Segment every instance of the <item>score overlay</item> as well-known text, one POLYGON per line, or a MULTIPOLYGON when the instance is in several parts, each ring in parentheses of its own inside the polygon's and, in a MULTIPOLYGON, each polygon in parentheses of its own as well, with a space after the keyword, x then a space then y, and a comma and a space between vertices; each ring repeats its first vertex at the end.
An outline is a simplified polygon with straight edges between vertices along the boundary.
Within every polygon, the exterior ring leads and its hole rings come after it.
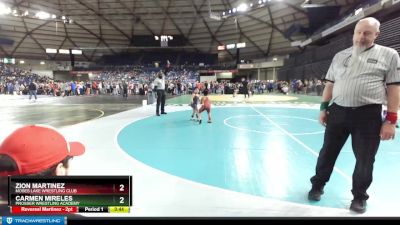
POLYGON ((57 214, 82 213, 129 213, 132 205, 132 176, 59 176, 51 177, 9 176, 9 194, 8 203, 13 214, 57 214))

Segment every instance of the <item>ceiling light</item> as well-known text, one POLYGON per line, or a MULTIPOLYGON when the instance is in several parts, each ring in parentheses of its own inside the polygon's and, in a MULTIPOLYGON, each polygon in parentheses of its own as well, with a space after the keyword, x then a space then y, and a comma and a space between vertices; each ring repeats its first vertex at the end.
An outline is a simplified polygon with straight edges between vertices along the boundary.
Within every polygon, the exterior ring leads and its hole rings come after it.
POLYGON ((243 12, 247 11, 248 7, 247 4, 243 3, 241 4, 237 7, 237 11, 239 12, 243 12))
POLYGON ((217 47, 217 51, 218 49, 220 51, 225 50, 225 46, 223 45, 221 45, 217 47))
POLYGON ((363 8, 358 8, 357 11, 356 9, 354 14, 356 15, 360 13, 361 11, 362 13, 363 8))
POLYGON ((11 13, 11 9, 10 8, 5 6, 4 4, 0 3, 0 15, 6 14, 10 14, 11 13))
POLYGON ((228 44, 227 46, 226 44, 226 49, 234 49, 236 45, 234 44, 228 44))
POLYGON ((77 55, 82 55, 82 50, 74 49, 72 49, 71 52, 72 54, 77 55))
POLYGON ((236 48, 242 48, 246 47, 246 43, 244 42, 242 43, 238 43, 236 44, 236 48))
POLYGON ((41 11, 37 13, 36 12, 35 16, 40 19, 46 19, 50 18, 50 14, 46 12, 42 11, 41 11))
POLYGON ((67 49, 60 49, 57 51, 61 54, 70 54, 70 51, 67 49))
POLYGON ((47 48, 46 49, 46 53, 57 53, 57 49, 47 48))

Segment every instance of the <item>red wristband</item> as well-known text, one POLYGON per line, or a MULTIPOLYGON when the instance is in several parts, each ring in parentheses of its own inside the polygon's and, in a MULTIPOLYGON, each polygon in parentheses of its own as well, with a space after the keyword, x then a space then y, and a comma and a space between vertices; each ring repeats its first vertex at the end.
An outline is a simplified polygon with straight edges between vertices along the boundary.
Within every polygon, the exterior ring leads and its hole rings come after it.
POLYGON ((397 112, 387 112, 387 114, 385 120, 386 120, 393 124, 396 124, 397 120, 397 112))

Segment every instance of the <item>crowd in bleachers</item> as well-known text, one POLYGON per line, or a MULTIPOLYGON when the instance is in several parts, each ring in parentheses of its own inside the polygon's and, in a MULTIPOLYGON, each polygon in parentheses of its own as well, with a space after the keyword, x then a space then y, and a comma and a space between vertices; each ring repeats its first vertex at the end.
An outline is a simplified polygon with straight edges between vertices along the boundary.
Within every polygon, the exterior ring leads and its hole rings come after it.
POLYGON ((4 64, 0 64, 0 94, 27 94, 29 85, 33 80, 41 84, 46 84, 51 82, 50 78, 46 76, 41 76, 37 74, 32 73, 31 71, 23 70, 13 66, 9 66, 4 64))
MULTIPOLYGON (((37 95, 63 96, 96 95, 102 94, 113 95, 122 95, 124 87, 129 95, 146 95, 153 89, 152 83, 161 68, 148 68, 140 66, 109 66, 104 68, 97 76, 85 81, 63 81, 55 80, 46 76, 41 76, 30 71, 23 70, 11 65, 0 64, 0 94, 15 95, 19 95, 28 94, 28 86, 33 81, 37 84, 37 95)), ((214 94, 226 94, 241 93, 243 88, 242 82, 237 82, 226 80, 222 81, 200 82, 199 73, 188 68, 178 66, 168 68, 166 72, 166 90, 168 94, 173 95, 191 94, 195 88, 202 90, 207 89, 214 94)), ((301 94, 312 94, 321 95, 323 88, 322 80, 316 79, 308 79, 306 80, 294 79, 290 81, 254 80, 249 80, 247 89, 253 94, 275 93, 290 94, 288 93, 301 94)))
POLYGON ((301 94, 316 93, 316 95, 321 96, 323 91, 324 85, 321 79, 313 78, 311 79, 303 79, 305 80, 297 79, 292 79, 290 84, 292 92, 297 94, 301 94))
MULTIPOLYGON (((138 66, 107 67, 97 76, 85 81, 60 81, 44 76, 40 76, 29 71, 22 70, 12 65, 8 65, 0 64, 0 94, 27 94, 29 85, 32 81, 36 82, 38 95, 44 94, 47 95, 61 96, 78 95, 101 94, 120 95, 126 82, 129 94, 146 94, 159 69, 155 68, 145 68, 138 66)), ((177 86, 186 88, 197 80, 199 75, 195 71, 184 69, 170 68, 166 76, 169 87, 177 86)))

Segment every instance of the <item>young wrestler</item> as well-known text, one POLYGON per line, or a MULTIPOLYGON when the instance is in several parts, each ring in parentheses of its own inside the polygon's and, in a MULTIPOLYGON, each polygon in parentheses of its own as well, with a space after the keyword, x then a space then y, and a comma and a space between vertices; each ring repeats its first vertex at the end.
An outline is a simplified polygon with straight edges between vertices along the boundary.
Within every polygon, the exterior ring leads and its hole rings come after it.
POLYGON ((208 97, 208 91, 207 89, 203 91, 204 96, 200 99, 202 100, 200 102, 201 106, 198 112, 199 116, 199 123, 200 125, 202 121, 201 112, 203 112, 205 110, 207 111, 208 117, 208 123, 211 123, 211 102, 209 98, 208 97))

